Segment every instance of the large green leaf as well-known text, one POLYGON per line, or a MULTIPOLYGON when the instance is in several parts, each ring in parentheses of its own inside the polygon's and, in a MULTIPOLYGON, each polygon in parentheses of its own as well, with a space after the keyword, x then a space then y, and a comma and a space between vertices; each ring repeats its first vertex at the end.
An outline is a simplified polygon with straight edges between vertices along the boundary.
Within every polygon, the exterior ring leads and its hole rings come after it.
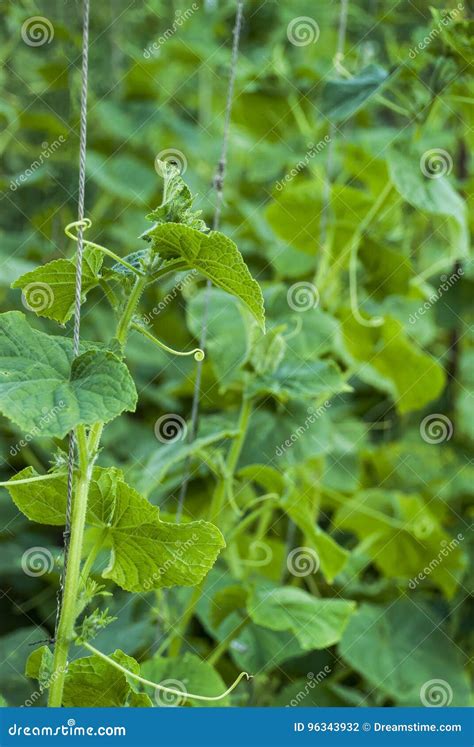
POLYGON ((151 238, 153 248, 165 259, 182 258, 189 268, 197 270, 219 287, 240 299, 251 312, 263 330, 264 328, 264 307, 260 286, 252 277, 235 243, 222 233, 215 231, 205 234, 200 231, 178 223, 166 223, 157 226, 147 233, 147 237, 151 238))
POLYGON ((364 551, 387 578, 406 579, 406 586, 412 588, 433 583, 441 588, 448 597, 452 597, 459 585, 466 561, 461 544, 463 538, 454 538, 442 529, 437 518, 424 503, 420 496, 373 489, 358 493, 337 510, 334 520, 335 525, 343 529, 354 531, 360 539, 369 539, 364 551))
MULTIPOLYGON (((38 315, 52 319, 63 324, 71 318, 74 310, 76 271, 76 258, 72 259, 58 259, 41 266, 23 275, 12 283, 12 288, 22 288, 25 304, 38 315)), ((104 255, 100 251, 86 247, 84 251, 82 273, 82 299, 84 302, 88 291, 98 284, 104 255)))
POLYGON ((248 601, 248 611, 252 620, 259 625, 275 630, 290 630, 304 649, 320 649, 328 647, 338 642, 355 608, 354 602, 345 600, 319 599, 298 588, 286 586, 279 588, 271 589, 263 587, 255 588, 248 601))
POLYGON ((340 369, 333 361, 300 361, 294 356, 288 355, 273 373, 269 373, 255 378, 249 386, 249 392, 253 395, 261 395, 270 394, 284 401, 289 399, 298 400, 312 400, 320 396, 328 397, 339 392, 350 391, 342 376, 340 369))
POLYGON ((395 319, 387 317, 384 324, 378 329, 363 327, 349 314, 342 324, 345 343, 351 355, 361 364, 357 374, 377 387, 384 389, 390 393, 400 413, 405 413, 422 408, 441 394, 446 380, 444 371, 440 364, 430 355, 421 350, 405 335, 402 324, 395 319))
POLYGON ((363 605, 350 620, 339 646, 342 657, 374 687, 394 698, 399 705, 414 706, 424 705, 419 696, 423 686, 434 680, 444 680, 448 700, 450 688, 453 696, 451 706, 468 706, 469 694, 467 679, 462 670, 462 656, 458 647, 450 639, 449 634, 438 627, 440 622, 433 609, 406 599, 400 599, 387 605, 363 605))
POLYGON ((349 117, 361 108, 370 97, 374 95, 386 80, 388 73, 382 68, 376 65, 369 65, 357 75, 348 79, 340 78, 328 80, 322 92, 319 108, 332 122, 339 122, 349 117))
MULTIPOLYGON (((219 551, 225 544, 220 532, 213 524, 203 521, 175 524, 161 521, 158 508, 150 503, 135 490, 124 482, 120 471, 114 468, 94 468, 89 496, 87 518, 88 523, 102 531, 104 546, 111 549, 107 566, 102 572, 103 578, 109 578, 127 591, 142 591, 176 585, 194 585, 200 582, 214 563, 219 551)), ((30 520, 48 524, 59 525, 64 524, 67 489, 67 476, 63 475, 31 485, 15 485, 15 481, 37 475, 30 466, 16 475, 8 484, 8 489, 16 505, 30 520)))
MULTIPOLYGON (((122 707, 126 706, 139 707, 152 707, 152 702, 146 695, 137 693, 134 681, 123 672, 117 669, 99 656, 96 655, 78 659, 69 664, 65 681, 63 697, 63 707, 122 707)), ((140 674, 140 667, 137 661, 120 650, 117 650, 109 657, 134 674, 140 674)))
POLYGON ((186 700, 186 693, 191 693, 211 697, 219 696, 227 689, 226 685, 219 674, 215 670, 213 666, 206 661, 202 660, 195 654, 188 652, 177 658, 155 657, 143 663, 141 667, 143 676, 152 681, 182 691, 182 697, 157 691, 153 692, 151 687, 146 688, 151 697, 155 696, 156 703, 160 706, 175 705, 183 705, 186 701, 189 705, 208 706, 229 706, 229 697, 216 701, 207 702, 207 701, 186 700))
MULTIPOLYGON (((429 214, 447 217, 452 220, 456 228, 453 257, 464 256, 468 253, 468 237, 466 205, 461 197, 452 186, 447 177, 436 173, 434 177, 423 173, 427 167, 423 165, 423 159, 429 159, 430 150, 421 156, 414 153, 407 153, 397 150, 390 153, 388 162, 391 179, 400 195, 412 206, 429 214)), ((440 158, 450 159, 449 153, 440 150, 440 158)), ((449 164, 446 160, 446 169, 449 170, 449 164)))
POLYGON ((133 411, 136 405, 137 395, 134 383, 125 364, 109 351, 88 350, 73 360, 72 340, 65 337, 51 336, 31 328, 21 312, 8 312, 0 316, 0 411, 25 431, 38 435, 64 437, 71 429, 80 424, 89 425, 98 422, 108 422, 126 410, 133 411))

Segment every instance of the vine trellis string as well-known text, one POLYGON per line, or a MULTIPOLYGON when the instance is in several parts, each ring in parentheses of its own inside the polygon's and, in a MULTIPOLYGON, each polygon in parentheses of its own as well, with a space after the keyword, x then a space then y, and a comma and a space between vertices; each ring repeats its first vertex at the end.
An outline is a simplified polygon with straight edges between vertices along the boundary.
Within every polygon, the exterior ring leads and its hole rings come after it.
MULTIPOLYGON (((90 4, 89 0, 83 0, 82 58, 81 82, 80 119, 79 168, 78 185, 78 231, 73 328, 73 359, 79 355, 80 340, 82 283, 83 239, 85 204, 86 160, 87 140, 87 114, 88 80, 89 30, 90 4)), ((76 441, 74 430, 69 433, 68 470, 65 527, 63 535, 63 563, 57 600, 54 642, 57 636, 63 600, 68 558, 69 545, 71 532, 71 520, 76 441)))
MULTIPOLYGON (((243 0, 238 0, 233 33, 233 40, 226 104, 221 152, 214 177, 213 184, 216 194, 216 201, 213 222, 213 230, 218 230, 220 225, 227 161, 231 116, 240 40, 243 20, 243 0)), ((197 366, 191 410, 191 424, 188 441, 191 445, 196 438, 198 425, 202 375, 202 361, 199 361, 197 366)), ((181 486, 175 520, 180 521, 191 475, 191 466, 189 455, 185 462, 184 479, 181 486)), ((199 345, 200 349, 205 350, 207 339, 207 333, 211 283, 208 279, 206 286, 202 324, 199 345)))
MULTIPOLYGON (((79 170, 78 183, 78 221, 67 227, 66 232, 69 237, 74 238, 69 229, 73 226, 77 229, 77 252, 75 283, 73 334, 73 359, 79 355, 80 347, 81 308, 82 294, 82 266, 84 245, 92 242, 84 241, 83 232, 91 224, 85 217, 85 192, 86 170, 87 128, 88 71, 90 0, 83 0, 82 63, 81 77, 79 170)), ((243 15, 243 0, 238 0, 236 18, 233 35, 231 70, 227 95, 224 131, 221 153, 214 179, 214 187, 216 191, 216 202, 213 225, 215 231, 219 227, 225 175, 232 101, 239 42, 243 15)), ((75 432, 71 431, 69 435, 69 446, 67 472, 67 492, 65 526, 63 534, 63 564, 57 598, 56 618, 54 636, 49 642, 56 645, 64 598, 70 539, 75 466, 77 446, 75 432)), ((191 435, 194 440, 197 425, 201 375, 202 350, 196 348, 194 352, 198 367, 193 402, 191 435)), ((178 691, 144 679, 120 666, 112 659, 83 641, 83 645, 93 653, 130 676, 146 684, 169 693, 180 694, 178 691)), ((233 684, 222 695, 211 697, 188 693, 187 698, 212 701, 222 699, 237 686, 243 677, 251 678, 247 673, 242 672, 233 684)), ((210 282, 206 285, 207 295, 201 337, 201 349, 205 346, 207 330, 207 316, 210 282)), ((182 493, 181 505, 185 497, 186 489, 182 493)), ((188 473, 186 483, 189 479, 188 473)))

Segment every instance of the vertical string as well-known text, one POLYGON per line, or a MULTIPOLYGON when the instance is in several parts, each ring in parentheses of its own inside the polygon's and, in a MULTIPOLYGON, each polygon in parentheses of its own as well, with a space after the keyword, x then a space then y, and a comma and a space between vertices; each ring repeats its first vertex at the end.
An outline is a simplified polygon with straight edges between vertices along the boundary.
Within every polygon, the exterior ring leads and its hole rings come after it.
MULTIPOLYGON (((86 169, 87 129, 88 62, 89 38, 89 19, 90 13, 89 0, 83 0, 83 11, 82 54, 80 117, 79 172, 78 187, 78 220, 82 221, 84 217, 86 169)), ((67 567, 71 529, 71 521, 74 469, 76 452, 76 441, 74 431, 70 431, 69 438, 67 492, 65 527, 63 535, 63 565, 57 599, 55 630, 55 639, 57 633, 61 611, 67 567)), ((83 235, 83 226, 79 224, 76 261, 73 335, 73 359, 78 356, 80 345, 81 305, 82 289, 83 235)))
MULTIPOLYGON (((213 185, 216 194, 216 198, 213 222, 213 230, 219 230, 222 208, 227 161, 231 117, 240 39, 243 19, 243 0, 238 0, 233 35, 233 41, 226 104, 223 136, 220 156, 213 181, 213 185)), ((196 438, 198 425, 202 375, 202 360, 197 365, 191 412, 191 423, 188 442, 192 443, 196 438)), ((204 351, 207 343, 207 334, 211 283, 208 279, 206 285, 202 323, 199 347, 204 351)), ((180 521, 190 478, 190 460, 188 456, 185 464, 184 479, 181 486, 175 520, 180 521)))

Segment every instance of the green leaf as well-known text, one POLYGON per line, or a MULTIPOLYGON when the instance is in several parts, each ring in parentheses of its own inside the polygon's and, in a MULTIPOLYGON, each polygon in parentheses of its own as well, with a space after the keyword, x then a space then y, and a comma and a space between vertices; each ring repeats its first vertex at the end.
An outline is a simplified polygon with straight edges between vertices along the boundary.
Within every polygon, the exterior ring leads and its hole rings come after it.
POLYGON ((127 368, 114 354, 105 351, 89 350, 73 360, 72 341, 68 338, 48 335, 33 329, 27 323, 24 315, 19 312, 8 312, 0 316, 0 411, 26 432, 30 432, 37 435, 63 437, 78 424, 90 425, 97 422, 108 422, 126 410, 135 410, 137 396, 135 386, 127 368))
POLYGON ((265 325, 263 299, 260 287, 252 277, 235 243, 222 233, 213 231, 206 235, 200 231, 178 223, 165 223, 152 229, 146 236, 152 240, 152 247, 165 259, 182 258, 189 268, 197 270, 219 287, 240 299, 252 313, 263 330, 265 325))
MULTIPOLYGON (((445 216, 451 219, 456 228, 455 236, 453 242, 453 257, 467 256, 469 244, 466 207, 465 202, 452 186, 445 176, 436 174, 434 178, 424 174, 422 170, 428 168, 424 164, 424 159, 428 162, 430 151, 426 151, 420 158, 420 154, 402 152, 398 150, 389 154, 388 163, 391 180, 399 193, 410 205, 431 215, 445 216)), ((441 152, 441 159, 450 157, 448 153, 441 152)))
MULTIPOLYGON (((155 696, 155 700, 158 706, 182 705, 186 703, 190 705, 205 706, 215 706, 216 702, 197 701, 191 700, 186 701, 186 693, 190 693, 212 697, 220 695, 228 688, 221 677, 207 661, 202 660, 195 654, 187 652, 182 657, 170 658, 155 657, 142 664, 142 675, 152 681, 182 691, 183 697, 169 693, 160 692, 151 688, 146 688, 150 695, 155 696)), ((221 707, 229 705, 229 695, 225 699, 217 701, 217 705, 221 707)))
MULTIPOLYGON (((200 583, 213 564, 221 548, 225 546, 221 533, 213 524, 203 521, 175 524, 161 521, 158 508, 150 503, 135 490, 124 482, 120 469, 96 467, 94 471, 89 494, 87 521, 89 525, 102 529, 104 536, 104 546, 110 548, 109 562, 101 576, 109 578, 127 591, 144 591, 176 585, 191 586, 200 583)), ((64 524, 67 489, 67 475, 59 475, 54 479, 15 487, 15 480, 37 475, 31 467, 15 475, 9 483, 7 488, 19 509, 31 520, 54 525, 64 524)))
POLYGON ((374 64, 368 66, 355 76, 348 79, 340 78, 328 80, 322 92, 319 107, 323 114, 327 116, 334 123, 348 118, 362 107, 377 91, 385 81, 388 75, 387 71, 374 64))
MULTIPOLYGON (((137 702, 134 691, 126 675, 98 656, 93 656, 77 659, 69 664, 64 685, 63 706, 68 707, 113 707, 136 706, 137 702)), ((135 674, 140 674, 140 667, 137 661, 120 650, 117 650, 109 657, 135 674)), ((138 703, 143 706, 152 705, 149 700, 138 703)))
POLYGON ((48 688, 51 682, 51 676, 53 672, 53 654, 47 646, 41 646, 41 647, 33 651, 28 658, 25 668, 25 676, 38 680, 39 685, 42 690, 48 688))
POLYGON ((286 586, 281 588, 271 589, 263 587, 254 589, 248 604, 248 611, 252 620, 259 625, 278 631, 288 630, 293 633, 301 646, 305 650, 325 648, 335 644, 339 641, 348 622, 355 609, 355 602, 345 600, 319 599, 298 588, 286 586))
MULTIPOLYGON (((179 169, 170 162, 157 160, 155 166, 160 174, 164 179, 164 186, 162 204, 146 217, 160 225, 168 222, 184 224, 205 233, 209 230, 204 221, 199 217, 202 211, 192 211, 192 206, 194 198, 181 176, 179 169)), ((142 235, 146 238, 150 231, 142 235)))
POLYGON ((437 518, 428 508, 421 497, 413 494, 407 495, 398 492, 373 489, 358 493, 338 510, 334 518, 335 526, 354 531, 360 539, 371 539, 364 544, 364 551, 382 573, 388 578, 407 579, 406 586, 435 584, 443 590, 448 598, 452 597, 459 585, 463 571, 467 565, 461 546, 462 539, 452 537, 442 529, 437 518), (392 517, 398 517, 394 526, 392 517))
POLYGON ((439 363, 428 354, 422 351, 405 335, 402 324, 393 318, 386 317, 384 324, 378 329, 363 327, 349 314, 342 324, 344 339, 348 350, 355 359, 362 362, 357 374, 378 388, 384 389, 390 393, 400 414, 420 409, 438 397, 444 388, 446 377, 443 369, 439 363))
POLYGON ((328 583, 332 583, 337 575, 342 571, 348 560, 349 553, 343 548, 328 534, 316 524, 315 516, 316 512, 311 505, 311 499, 303 492, 296 490, 285 499, 281 501, 281 506, 304 534, 305 540, 317 554, 321 570, 328 583))
POLYGON ((330 396, 339 392, 350 391, 342 376, 340 369, 333 361, 301 361, 289 354, 281 363, 274 373, 256 377, 249 385, 249 393, 253 396, 270 394, 283 401, 290 399, 299 400, 311 400, 320 396, 330 396))
POLYGON ((414 706, 423 705, 420 696, 420 691, 426 683, 434 679, 443 679, 453 693, 451 706, 466 706, 469 702, 469 691, 467 679, 462 669, 462 655, 459 649, 439 626, 440 621, 434 610, 408 599, 400 599, 387 605, 362 605, 350 621, 339 645, 341 656, 374 687, 394 698, 397 705, 414 706))
MULTIPOLYGON (((63 324, 72 317, 74 309, 76 270, 76 257, 72 260, 66 259, 55 260, 23 275, 13 282, 11 288, 22 288, 24 299, 24 303, 39 316, 45 317, 63 324)), ((82 300, 84 303, 88 291, 98 284, 104 255, 98 250, 86 247, 83 255, 82 300)))

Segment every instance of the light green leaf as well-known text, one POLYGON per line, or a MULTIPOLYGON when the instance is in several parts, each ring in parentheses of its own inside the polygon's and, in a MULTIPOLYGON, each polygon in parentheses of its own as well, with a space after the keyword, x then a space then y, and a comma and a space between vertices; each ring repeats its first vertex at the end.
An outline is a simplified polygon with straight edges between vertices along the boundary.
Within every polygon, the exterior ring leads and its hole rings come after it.
POLYGON ((263 330, 265 324, 262 292, 259 285, 252 277, 235 243, 223 234, 215 231, 205 234, 200 231, 178 223, 165 223, 152 229, 147 235, 152 241, 152 247, 165 259, 183 258, 186 262, 189 268, 197 270, 219 287, 240 299, 248 308, 263 330))
POLYGON ((357 75, 348 79, 340 78, 328 80, 322 92, 319 108, 332 122, 339 122, 349 117, 360 109, 365 103, 384 83, 388 75, 387 71, 376 65, 369 65, 357 75))
POLYGON ((330 396, 339 392, 350 391, 342 376, 339 367, 332 361, 299 361, 296 357, 288 355, 281 363, 274 373, 257 377, 249 384, 249 391, 252 396, 270 394, 284 401, 289 399, 302 400, 311 400, 320 396, 330 396))
POLYGON ((303 533, 311 549, 315 551, 323 574, 328 582, 332 583, 334 579, 343 569, 350 554, 336 542, 333 538, 317 525, 315 518, 316 512, 311 505, 311 499, 303 492, 296 490, 285 499, 281 501, 281 506, 303 533))
MULTIPOLYGON (((62 324, 66 322, 72 317, 74 309, 76 270, 76 258, 72 259, 58 259, 39 267, 34 270, 23 275, 13 282, 11 288, 22 288, 24 299, 24 303, 39 316, 55 320, 62 324)), ((98 284, 104 255, 100 251, 86 247, 83 254, 82 301, 85 301, 88 291, 98 284)))
MULTIPOLYGON (((222 694, 228 688, 221 677, 207 661, 202 660, 195 654, 187 652, 182 657, 170 658, 155 657, 143 663, 141 668, 143 676, 154 682, 173 687, 183 692, 182 698, 177 695, 161 693, 147 686, 146 691, 155 699, 158 706, 175 705, 182 705, 215 706, 216 702, 186 700, 186 693, 190 693, 212 697, 222 694)), ((218 701, 217 705, 221 707, 229 705, 229 696, 218 701)))
MULTIPOLYGON (((150 503, 135 490, 124 482, 120 469, 96 467, 94 471, 89 494, 87 520, 90 525, 101 529, 104 534, 104 546, 110 548, 109 562, 101 576, 109 578, 127 591, 144 591, 176 585, 192 586, 199 583, 213 565, 220 549, 225 546, 221 533, 213 524, 203 521, 175 524, 161 521, 158 508, 150 503)), ((54 479, 15 487, 15 480, 37 475, 31 467, 16 475, 8 484, 8 489, 16 505, 30 519, 37 522, 58 525, 64 523, 67 488, 67 477, 63 474, 54 479)))
POLYGON ((405 334, 401 323, 392 318, 386 317, 385 323, 378 329, 363 327, 349 314, 343 322, 343 333, 346 346, 353 358, 361 362, 358 375, 373 385, 389 392, 393 398, 396 406, 401 414, 420 409, 441 395, 446 379, 443 368, 433 357, 419 349, 405 334))
MULTIPOLYGON (((137 703, 135 693, 126 675, 101 658, 96 655, 78 659, 69 663, 65 681, 63 699, 63 707, 118 707, 142 705, 142 706, 151 705, 150 701, 137 703)), ((140 667, 137 661, 120 650, 116 650, 110 657, 135 674, 140 674, 140 667)))
POLYGON ((345 530, 353 530, 360 539, 370 539, 364 545, 364 551, 387 578, 406 579, 406 587, 435 584, 443 590, 448 598, 453 597, 467 563, 461 545, 463 538, 454 538, 443 530, 437 518, 424 503, 423 499, 415 494, 406 495, 399 492, 373 489, 358 493, 339 508, 334 518, 335 525, 345 530))
POLYGON ((463 672, 463 664, 460 650, 438 626, 440 621, 433 608, 427 608, 419 602, 414 603, 407 599, 400 599, 387 605, 363 605, 350 620, 339 646, 341 656, 373 686, 394 698, 398 705, 413 706, 425 705, 420 699, 420 691, 427 682, 434 679, 444 680, 447 686, 447 698, 451 689, 453 696, 451 706, 466 706, 469 702, 468 680, 463 672))
MULTIPOLYGON (((467 256, 469 243, 466 207, 464 201, 445 176, 436 174, 434 178, 426 175, 422 171, 428 167, 424 163, 428 163, 430 151, 426 151, 423 155, 413 153, 409 154, 396 150, 389 154, 388 163, 391 180, 399 193, 410 205, 432 215, 446 216, 452 220, 456 227, 456 231, 453 243, 454 249, 452 257, 467 256)), ((449 153, 441 151, 441 159, 450 157, 449 153)))
POLYGON ((319 599, 298 588, 287 586, 273 589, 263 587, 255 589, 251 595, 248 605, 248 611, 252 620, 259 625, 275 630, 288 630, 292 632, 304 650, 321 649, 333 645, 339 641, 348 622, 355 609, 355 603, 347 600, 319 599))
POLYGON ((108 422, 125 410, 134 411, 137 398, 135 386, 127 368, 114 354, 105 351, 89 350, 73 360, 72 341, 65 337, 47 335, 30 327, 21 312, 8 312, 0 316, 0 411, 26 432, 44 436, 64 437, 71 429, 80 424, 90 425, 97 422, 108 422))
POLYGON ((37 680, 41 689, 45 689, 49 687, 51 682, 51 677, 53 670, 53 655, 49 648, 44 645, 32 652, 28 658, 25 668, 25 674, 26 676, 37 680))

